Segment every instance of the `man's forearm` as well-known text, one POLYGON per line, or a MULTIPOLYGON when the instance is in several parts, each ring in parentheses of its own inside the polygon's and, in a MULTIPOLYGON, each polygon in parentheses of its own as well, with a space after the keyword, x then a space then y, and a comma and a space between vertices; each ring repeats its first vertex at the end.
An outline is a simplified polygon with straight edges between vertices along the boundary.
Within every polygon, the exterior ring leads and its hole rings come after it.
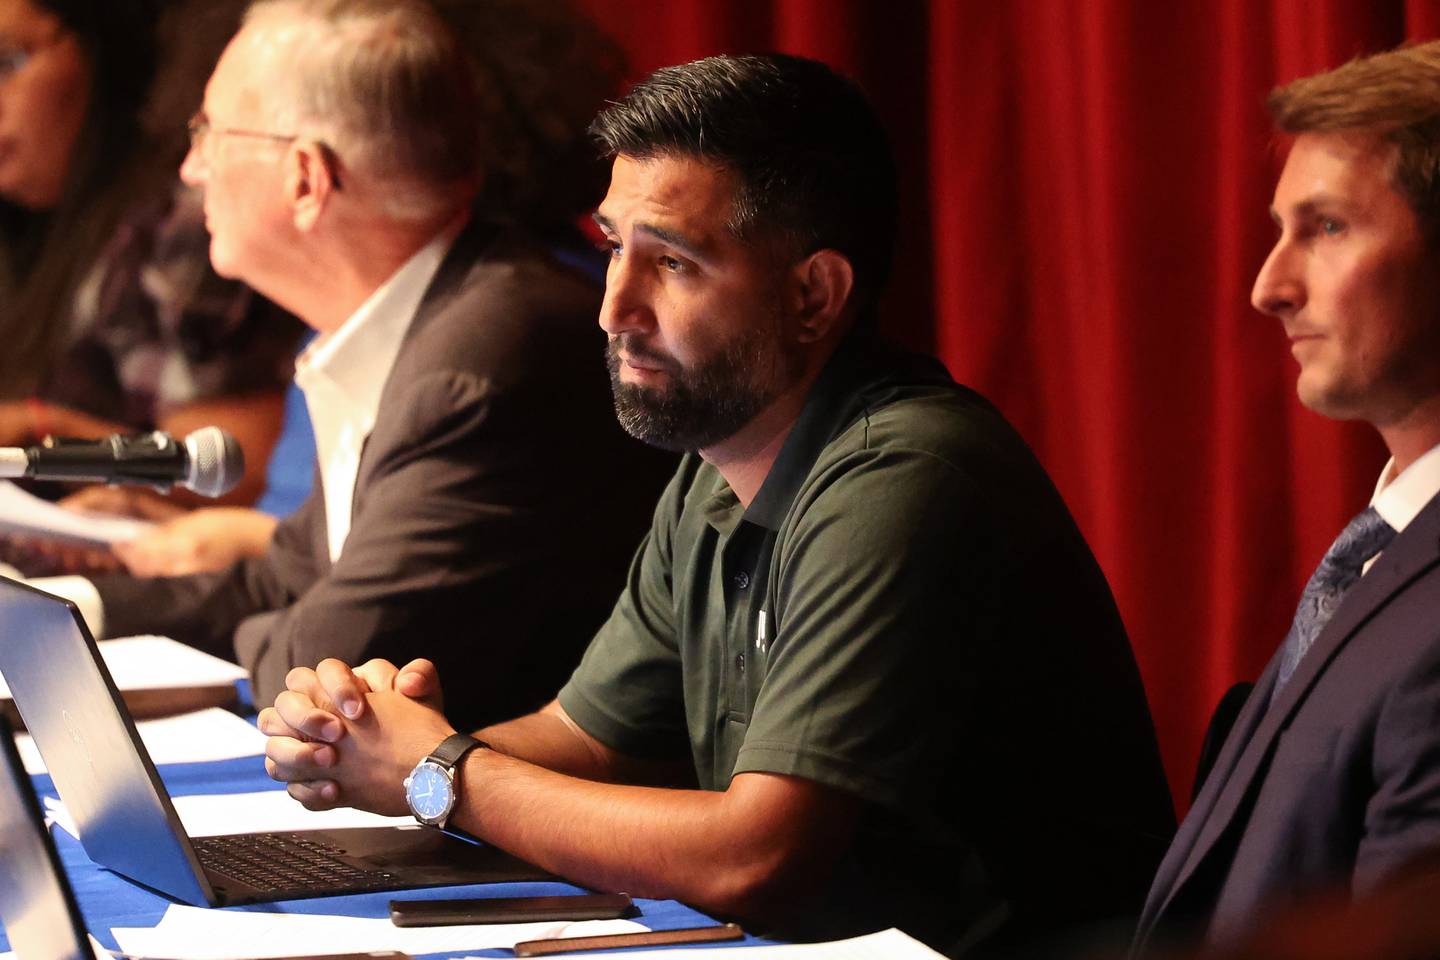
POLYGON ((598 889, 621 890, 640 896, 675 898, 718 914, 757 918, 794 906, 795 896, 817 886, 837 849, 845 849, 853 822, 853 804, 818 786, 798 779, 762 774, 741 774, 726 792, 615 785, 571 777, 493 751, 477 750, 467 756, 461 776, 461 803, 452 822, 475 835, 575 882, 598 889))
POLYGON ((499 752, 547 769, 572 776, 601 781, 615 779, 607 768, 604 751, 591 743, 566 715, 553 703, 537 712, 479 730, 474 735, 499 752))
POLYGON ((590 780, 659 786, 690 786, 693 782, 693 773, 688 757, 669 762, 647 761, 625 755, 605 746, 584 732, 555 701, 538 712, 480 730, 475 735, 502 753, 553 771, 590 780))
MULTIPOLYGON (((460 767, 454 825, 560 875, 585 885, 646 896, 679 898, 713 912, 763 920, 775 912, 803 910, 805 896, 822 888, 838 854, 849 848, 862 803, 856 796, 808 779, 769 773, 738 773, 723 792, 614 783, 631 764, 651 773, 663 767, 619 753, 585 733, 554 702, 538 713, 476 732, 496 748, 471 750, 460 767)), ((454 732, 435 704, 422 699, 434 690, 433 668, 421 661, 412 674, 370 664, 362 668, 363 705, 353 701, 355 676, 339 661, 324 661, 316 671, 292 670, 287 691, 259 716, 260 729, 273 737, 267 746, 267 769, 306 805, 321 808, 344 803, 391 815, 404 811, 401 783, 418 761, 454 732), (337 712, 315 704, 344 704, 337 712), (429 684, 416 681, 429 671, 429 684)))

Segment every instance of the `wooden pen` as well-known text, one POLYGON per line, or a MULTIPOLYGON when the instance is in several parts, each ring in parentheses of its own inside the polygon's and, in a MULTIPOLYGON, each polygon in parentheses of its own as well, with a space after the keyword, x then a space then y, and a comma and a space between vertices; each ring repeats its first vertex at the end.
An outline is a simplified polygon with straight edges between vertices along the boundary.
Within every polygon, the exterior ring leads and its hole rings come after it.
POLYGON ((742 939, 745 934, 738 924, 728 923, 714 926, 669 930, 649 931, 608 935, 561 938, 519 942, 513 947, 517 957, 541 956, 581 951, 614 948, 681 944, 742 939))

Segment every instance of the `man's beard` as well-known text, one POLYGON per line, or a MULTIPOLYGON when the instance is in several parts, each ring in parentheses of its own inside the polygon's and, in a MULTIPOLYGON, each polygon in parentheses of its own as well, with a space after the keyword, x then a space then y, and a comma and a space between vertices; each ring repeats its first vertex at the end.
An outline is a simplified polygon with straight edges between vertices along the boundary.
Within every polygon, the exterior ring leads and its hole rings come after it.
POLYGON ((610 339, 606 352, 617 418, 624 429, 636 438, 654 446, 673 451, 696 451, 708 448, 735 435, 777 397, 790 378, 793 359, 783 353, 784 345, 765 328, 755 328, 728 344, 724 350, 691 369, 682 368, 673 358, 646 350, 633 335, 625 334, 610 339), (621 382, 619 350, 634 359, 661 365, 671 381, 663 388, 647 387, 621 382))

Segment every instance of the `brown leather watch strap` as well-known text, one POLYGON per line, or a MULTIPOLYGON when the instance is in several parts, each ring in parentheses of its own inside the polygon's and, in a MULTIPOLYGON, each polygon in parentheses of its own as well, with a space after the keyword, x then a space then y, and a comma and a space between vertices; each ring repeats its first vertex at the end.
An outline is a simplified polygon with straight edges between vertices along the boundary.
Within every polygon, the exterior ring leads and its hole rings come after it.
POLYGON ((449 736, 434 749, 427 759, 443 765, 452 769, 464 755, 471 750, 480 747, 489 747, 484 742, 466 734, 458 733, 449 736))

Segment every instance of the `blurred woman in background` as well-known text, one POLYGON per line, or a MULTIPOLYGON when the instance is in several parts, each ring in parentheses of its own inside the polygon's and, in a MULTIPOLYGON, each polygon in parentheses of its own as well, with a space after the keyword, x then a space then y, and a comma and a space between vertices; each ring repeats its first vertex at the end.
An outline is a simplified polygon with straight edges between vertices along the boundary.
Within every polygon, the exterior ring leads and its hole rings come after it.
POLYGON ((0 0, 0 351, 0 446, 27 446, 47 435, 87 437, 157 428, 181 435, 212 422, 233 433, 253 466, 231 499, 251 503, 260 489, 264 464, 279 427, 283 392, 300 328, 297 322, 241 285, 218 278, 210 268, 203 215, 176 175, 186 147, 184 119, 200 102, 204 79, 238 18, 239 5, 228 0, 163 5, 157 0, 0 0))

